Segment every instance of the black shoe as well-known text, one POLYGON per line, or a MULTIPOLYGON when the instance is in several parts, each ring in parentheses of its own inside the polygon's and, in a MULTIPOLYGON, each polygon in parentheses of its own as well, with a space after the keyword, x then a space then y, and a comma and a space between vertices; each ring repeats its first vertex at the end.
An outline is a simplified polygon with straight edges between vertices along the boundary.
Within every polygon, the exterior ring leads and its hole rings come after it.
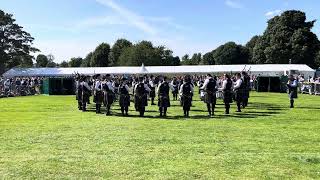
POLYGON ((241 110, 237 110, 236 112, 241 112, 241 110))

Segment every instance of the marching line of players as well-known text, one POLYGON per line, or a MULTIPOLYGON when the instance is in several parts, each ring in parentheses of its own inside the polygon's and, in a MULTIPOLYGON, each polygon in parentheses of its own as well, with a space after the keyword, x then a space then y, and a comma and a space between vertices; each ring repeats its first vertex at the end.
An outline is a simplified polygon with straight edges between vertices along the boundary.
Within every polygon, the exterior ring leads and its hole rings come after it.
MULTIPOLYGON (((93 94, 93 100, 96 104, 96 113, 98 114, 102 113, 101 107, 104 106, 106 115, 111 115, 111 107, 117 98, 123 116, 128 116, 129 108, 131 104, 131 100, 130 96, 134 96, 134 106, 136 111, 139 112, 139 116, 143 117, 148 105, 148 98, 151 98, 151 105, 156 105, 154 102, 157 94, 158 100, 159 113, 161 117, 166 117, 168 109, 170 106, 170 90, 173 95, 173 100, 177 100, 179 98, 185 117, 189 117, 190 111, 192 106, 192 102, 194 94, 194 83, 192 77, 187 75, 179 79, 175 77, 171 79, 164 76, 142 76, 133 80, 132 84, 129 83, 129 79, 124 77, 120 78, 112 78, 112 76, 108 74, 104 76, 98 75, 94 75, 94 82, 89 82, 89 76, 82 76, 78 75, 76 78, 76 95, 79 110, 86 111, 91 93, 93 94)), ((250 78, 246 72, 237 73, 233 79, 227 74, 225 74, 221 85, 219 86, 217 82, 217 78, 208 73, 204 82, 200 85, 199 89, 204 92, 204 96, 203 100, 207 106, 208 116, 214 116, 215 109, 217 98, 216 94, 219 90, 223 95, 223 101, 225 105, 225 114, 230 114, 230 104, 235 100, 237 107, 237 112, 241 112, 241 109, 246 107, 248 103, 250 87, 250 78)))

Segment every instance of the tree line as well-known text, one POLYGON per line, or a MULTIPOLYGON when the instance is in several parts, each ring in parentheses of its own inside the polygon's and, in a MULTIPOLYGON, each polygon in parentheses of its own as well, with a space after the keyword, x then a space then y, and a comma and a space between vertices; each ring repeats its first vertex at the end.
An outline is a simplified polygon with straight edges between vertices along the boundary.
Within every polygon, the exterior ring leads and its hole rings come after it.
POLYGON ((243 64, 286 64, 290 63, 295 64, 306 64, 313 68, 320 67, 320 42, 317 36, 311 31, 314 26, 315 20, 311 21, 306 21, 306 13, 294 10, 286 11, 280 15, 269 20, 267 27, 263 34, 252 37, 247 44, 243 45, 232 42, 228 42, 205 54, 195 53, 191 56, 187 54, 181 58, 173 55, 173 51, 163 46, 155 46, 149 41, 142 41, 133 43, 125 39, 119 39, 111 46, 107 43, 102 43, 96 47, 94 51, 87 54, 85 58, 79 57, 74 57, 69 60, 65 60, 58 64, 54 62, 54 56, 40 54, 35 58, 29 54, 40 51, 32 46, 34 38, 28 33, 22 30, 24 28, 16 24, 12 14, 8 14, 0 10, 0 74, 13 67, 99 67, 122 66, 139 66, 143 63, 147 66, 154 66, 203 65, 243 64))

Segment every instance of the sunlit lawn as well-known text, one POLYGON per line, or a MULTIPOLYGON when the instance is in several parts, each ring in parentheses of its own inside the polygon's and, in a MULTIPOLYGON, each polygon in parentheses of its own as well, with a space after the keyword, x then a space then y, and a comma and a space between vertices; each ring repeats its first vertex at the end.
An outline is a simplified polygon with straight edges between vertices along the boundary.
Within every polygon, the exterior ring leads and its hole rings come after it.
POLYGON ((232 105, 231 115, 224 115, 222 101, 218 100, 219 104, 214 118, 206 118, 205 105, 199 101, 194 102, 189 119, 182 117, 183 112, 178 102, 172 102, 172 106, 169 110, 167 119, 158 118, 157 106, 147 107, 147 118, 139 118, 131 105, 130 110, 131 117, 119 117, 120 110, 116 102, 113 108, 113 116, 97 115, 93 111, 84 113, 77 110, 75 96, 40 96, 0 99, 0 178, 19 179, 79 179, 103 178, 124 179, 216 179, 234 178, 275 179, 292 178, 297 179, 320 178, 320 97, 301 95, 297 101, 295 109, 289 109, 287 94, 267 93, 253 93, 248 108, 241 113, 235 113, 235 104, 232 105))

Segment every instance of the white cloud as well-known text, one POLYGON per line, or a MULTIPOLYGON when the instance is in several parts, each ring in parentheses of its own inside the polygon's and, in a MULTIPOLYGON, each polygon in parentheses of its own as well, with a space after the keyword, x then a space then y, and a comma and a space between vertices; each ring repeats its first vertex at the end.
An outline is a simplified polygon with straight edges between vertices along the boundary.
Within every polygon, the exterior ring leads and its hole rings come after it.
POLYGON ((80 28, 93 27, 97 26, 112 25, 123 25, 127 24, 127 22, 121 18, 117 16, 105 16, 101 17, 94 17, 86 19, 78 23, 77 26, 80 28))
POLYGON ((227 6, 235 9, 240 9, 244 8, 244 5, 240 4, 240 3, 233 0, 226 0, 225 3, 227 6))
POLYGON ((157 34, 157 30, 154 28, 144 20, 145 19, 134 12, 121 6, 113 1, 114 0, 95 0, 99 3, 114 10, 116 12, 122 17, 124 18, 132 25, 146 33, 153 35, 157 34))
POLYGON ((280 14, 282 11, 278 9, 279 10, 270 11, 266 13, 265 12, 265 16, 268 18, 271 18, 275 16, 280 14))

